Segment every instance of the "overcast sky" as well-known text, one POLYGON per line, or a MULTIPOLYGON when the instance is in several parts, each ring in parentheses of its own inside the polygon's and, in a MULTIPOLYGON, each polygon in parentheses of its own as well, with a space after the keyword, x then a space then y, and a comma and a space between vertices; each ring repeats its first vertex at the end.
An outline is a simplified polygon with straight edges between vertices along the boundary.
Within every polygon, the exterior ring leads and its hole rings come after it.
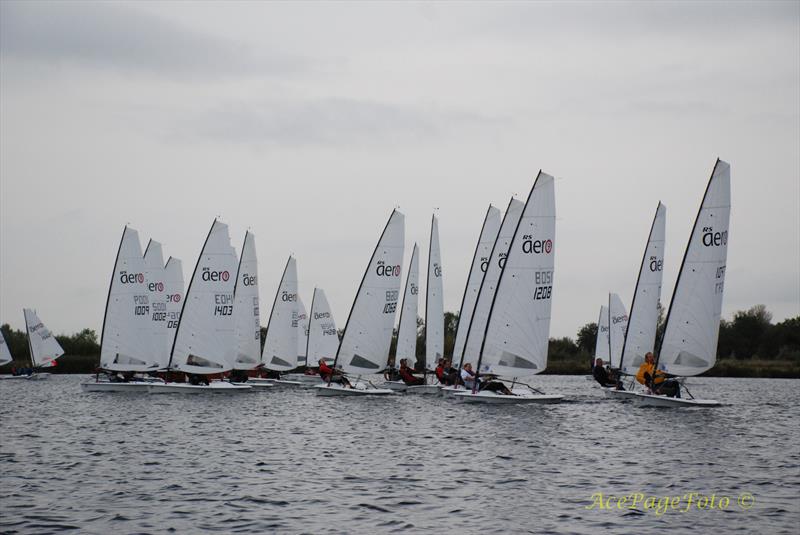
POLYGON ((733 202, 723 315, 763 302, 778 320, 800 313, 800 2, 548 3, 186 3, 15 3, 0 3, 0 322, 23 327, 22 307, 34 307, 53 332, 70 333, 85 327, 100 330, 115 253, 125 223, 164 244, 165 254, 182 258, 187 282, 215 215, 229 224, 237 251, 248 227, 256 234, 262 303, 271 303, 288 254, 297 255, 302 297, 309 306, 314 285, 324 287, 341 327, 381 229, 395 205, 406 214, 406 264, 415 240, 426 254, 431 210, 439 208, 446 310, 458 310, 477 236, 489 202, 504 210, 512 193, 524 200, 539 169, 556 176, 557 227, 552 336, 574 336, 580 326, 594 320, 609 291, 617 291, 628 306, 657 201, 667 204, 667 244, 662 302, 667 303, 707 180, 717 156, 731 163, 733 202))

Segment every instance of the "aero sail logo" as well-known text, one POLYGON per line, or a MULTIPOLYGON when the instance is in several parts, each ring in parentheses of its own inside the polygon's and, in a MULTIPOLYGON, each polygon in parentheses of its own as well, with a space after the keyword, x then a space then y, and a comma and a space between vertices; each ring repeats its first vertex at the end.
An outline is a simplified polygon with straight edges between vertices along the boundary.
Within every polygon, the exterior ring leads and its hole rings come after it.
POLYGON ((553 244, 552 240, 548 239, 544 240, 534 240, 531 235, 523 235, 522 251, 526 254, 549 254, 552 252, 553 244))
POLYGON ((244 273, 242 276, 242 284, 245 286, 256 286, 257 284, 257 276, 244 273))
POLYGON ((376 274, 380 277, 393 277, 400 276, 401 270, 401 265, 386 266, 384 261, 380 261, 377 263, 376 274))
POLYGON ((121 283, 125 284, 129 284, 144 283, 145 278, 143 273, 130 273, 130 274, 126 271, 120 271, 120 279, 121 283))
POLYGON ((220 282, 218 281, 227 282, 229 279, 230 275, 228 271, 211 271, 211 269, 207 267, 202 267, 202 280, 208 282, 220 282))
POLYGON ((714 232, 713 227, 703 227, 702 242, 705 247, 715 247, 727 245, 728 237, 728 231, 714 232))

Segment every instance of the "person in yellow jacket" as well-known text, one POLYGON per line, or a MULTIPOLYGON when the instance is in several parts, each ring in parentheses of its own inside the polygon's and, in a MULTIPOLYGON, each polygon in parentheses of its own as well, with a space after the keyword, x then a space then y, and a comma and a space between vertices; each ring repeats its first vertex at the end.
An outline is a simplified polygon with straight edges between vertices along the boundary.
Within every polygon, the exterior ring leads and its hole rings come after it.
POLYGON ((645 356, 645 361, 640 367, 636 374, 636 378, 639 383, 651 389, 654 394, 661 395, 666 395, 670 397, 680 397, 680 386, 678 382, 673 379, 667 379, 667 373, 662 370, 655 371, 655 358, 652 352, 648 352, 645 356))

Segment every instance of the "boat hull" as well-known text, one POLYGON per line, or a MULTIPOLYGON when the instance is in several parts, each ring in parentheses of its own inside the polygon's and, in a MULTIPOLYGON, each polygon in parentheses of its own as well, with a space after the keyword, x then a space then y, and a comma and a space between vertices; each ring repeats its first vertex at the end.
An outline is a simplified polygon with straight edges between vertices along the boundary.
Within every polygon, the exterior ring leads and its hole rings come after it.
POLYGON ((144 393, 148 392, 148 386, 155 384, 163 384, 163 383, 131 381, 133 382, 87 382, 81 383, 81 388, 83 392, 139 392, 144 393))
POLYGON ((627 390, 618 390, 615 388, 604 388, 604 395, 609 398, 616 399, 634 399, 639 393, 633 391, 627 390))
POLYGON ((440 387, 439 385, 415 385, 411 386, 408 386, 406 390, 406 394, 429 395, 439 395, 440 387))
POLYGON ((539 395, 528 393, 520 393, 516 395, 507 395, 489 391, 484 391, 473 393, 470 391, 464 391, 453 394, 455 398, 461 401, 469 403, 508 404, 552 404, 561 402, 564 396, 558 395, 539 395))
POLYGON ((389 389, 379 388, 346 388, 336 383, 332 383, 330 384, 324 384, 315 386, 316 391, 318 396, 326 396, 330 397, 339 396, 366 396, 387 395, 391 395, 395 394, 395 391, 389 389))
POLYGON ((207 385, 193 385, 186 383, 175 383, 153 384, 148 385, 148 392, 152 394, 176 393, 185 394, 208 394, 212 393, 231 394, 243 393, 252 391, 252 386, 244 384, 237 384, 221 381, 214 381, 207 385))
POLYGON ((385 381, 382 386, 386 389, 389 389, 398 392, 407 392, 408 386, 402 381, 385 381))
POLYGON ((314 385, 322 383, 322 379, 318 374, 310 375, 298 373, 292 373, 281 376, 284 380, 300 382, 306 384, 314 385))
POLYGON ((635 398, 639 406, 648 407, 693 407, 708 408, 721 406, 720 402, 716 400, 698 399, 672 398, 666 396, 662 396, 640 393, 635 398))
POLYGON ((462 386, 454 387, 456 386, 444 386, 439 388, 440 394, 444 397, 451 398, 455 398, 456 394, 460 393, 464 393, 469 391, 462 386))

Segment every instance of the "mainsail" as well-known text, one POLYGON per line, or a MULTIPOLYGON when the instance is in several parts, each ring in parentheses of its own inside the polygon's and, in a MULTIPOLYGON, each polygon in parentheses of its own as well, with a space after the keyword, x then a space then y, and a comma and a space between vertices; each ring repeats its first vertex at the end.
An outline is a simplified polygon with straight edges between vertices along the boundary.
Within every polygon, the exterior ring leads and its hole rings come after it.
POLYGON ((339 345, 339 340, 335 322, 329 303, 323 290, 319 288, 315 288, 313 296, 309 321, 309 333, 306 353, 309 366, 316 367, 320 359, 324 359, 328 363, 333 362, 339 345))
POLYGON ((430 370, 436 368, 438 360, 444 356, 444 312, 442 267, 437 216, 433 215, 431 223, 431 231, 429 247, 427 280, 426 289, 426 315, 425 319, 426 347, 425 369, 430 370))
MULTIPOLYGON (((168 364, 171 341, 167 327, 167 287, 164 280, 165 274, 162 245, 158 242, 151 239, 144 252, 145 280, 150 300, 150 313, 151 335, 149 340, 150 344, 150 356, 158 363, 159 367, 164 367, 168 364)), ((141 340, 141 344, 145 345, 145 340, 141 340)))
POLYGON ((609 355, 610 365, 614 368, 620 368, 621 357, 624 340, 628 324, 628 316, 624 306, 618 294, 610 293, 609 298, 608 312, 609 316, 608 322, 609 328, 609 355))
POLYGON ((631 375, 636 374, 647 353, 654 351, 658 319, 658 306, 661 292, 663 269, 665 233, 666 207, 659 202, 651 227, 639 272, 630 311, 628 326, 624 341, 620 367, 623 373, 631 375))
POLYGON ((120 371, 148 371, 162 367, 164 363, 159 360, 160 352, 155 352, 152 342, 153 334, 151 295, 147 287, 145 273, 146 269, 137 230, 125 226, 112 273, 101 336, 100 367, 107 370, 120 371))
POLYGON ((500 210, 490 204, 486 214, 475 250, 461 305, 457 324, 453 354, 453 359, 460 359, 464 352, 464 348, 473 313, 483 279, 489 263, 489 258, 500 228, 501 223, 500 210))
POLYGON ((236 348, 236 354, 233 369, 250 370, 260 365, 260 320, 257 258, 254 234, 246 231, 239 262, 234 292, 234 317, 236 348))
POLYGON ((13 358, 11 354, 5 339, 1 331, 0 333, 0 366, 3 366, 13 361, 13 358))
POLYGON ((408 359, 413 368, 416 362, 417 332, 418 299, 419 289, 419 271, 418 248, 415 242, 412 252, 405 288, 398 329, 395 363, 395 367, 399 368, 399 360, 403 358, 408 359))
POLYGON ((461 356, 463 363, 474 362, 479 358, 491 306, 502 269, 505 264, 510 245, 524 208, 524 203, 516 199, 511 198, 496 239, 489 257, 490 259, 480 287, 467 335, 464 352, 461 356))
POLYGON ((404 215, 396 210, 391 215, 367 266, 345 326, 342 340, 337 353, 335 364, 340 366, 346 373, 367 374, 377 373, 386 368, 393 329, 395 312, 398 303, 404 246, 404 215))
POLYGON ((227 225, 215 219, 197 262, 184 302, 171 354, 170 367, 183 372, 203 374, 218 373, 231 370, 236 352, 233 317, 235 275, 237 266, 237 256, 231 242, 227 225))
POLYGON ((731 203, 730 192, 730 165, 722 160, 717 160, 698 213, 678 276, 667 317, 664 336, 657 363, 658 367, 671 374, 685 376, 699 375, 715 365, 726 265, 731 203))
POLYGON ((598 319, 595 351, 594 355, 595 359, 600 358, 607 364, 610 360, 609 324, 608 305, 601 305, 600 314, 598 319))
POLYGON ((44 325, 38 317, 36 312, 31 309, 23 309, 28 337, 32 368, 41 368, 50 367, 55 365, 55 360, 64 354, 63 349, 49 330, 44 325))
POLYGON ((298 286, 296 260, 290 256, 285 267, 274 301, 267 327, 265 342, 262 354, 262 363, 268 369, 278 371, 287 371, 297 367, 298 330, 297 326, 298 300, 298 286))
POLYGON ((165 266, 164 278, 166 297, 167 359, 161 366, 166 367, 169 362, 169 356, 175 337, 180 318, 184 295, 184 281, 181 260, 170 256, 165 266))
POLYGON ((555 246, 555 202, 553 177, 540 171, 527 200, 518 223, 515 227, 506 259, 499 278, 492 302, 482 346, 478 372, 486 368, 492 373, 511 378, 524 377, 542 372, 546 369, 551 312, 555 246))
POLYGON ((303 366, 307 365, 307 358, 306 354, 309 328, 308 314, 302 299, 298 292, 298 304, 295 324, 297 329, 297 339, 298 343, 297 348, 297 366, 303 366))

